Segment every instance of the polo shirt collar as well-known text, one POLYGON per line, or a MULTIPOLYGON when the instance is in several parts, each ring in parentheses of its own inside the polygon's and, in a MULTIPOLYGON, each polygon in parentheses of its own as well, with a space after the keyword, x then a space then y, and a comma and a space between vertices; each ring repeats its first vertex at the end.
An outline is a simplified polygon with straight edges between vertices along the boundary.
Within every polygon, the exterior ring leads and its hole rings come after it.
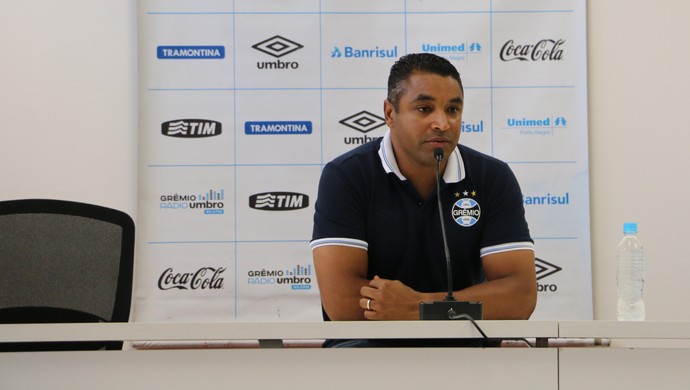
MULTIPOLYGON (((398 166, 393 149, 389 129, 384 136, 378 152, 382 165, 386 173, 393 173, 402 181, 406 181, 398 166)), ((463 161, 459 149, 456 147, 453 151, 449 159, 442 179, 447 183, 457 183, 464 179, 465 175, 465 170, 463 161)))

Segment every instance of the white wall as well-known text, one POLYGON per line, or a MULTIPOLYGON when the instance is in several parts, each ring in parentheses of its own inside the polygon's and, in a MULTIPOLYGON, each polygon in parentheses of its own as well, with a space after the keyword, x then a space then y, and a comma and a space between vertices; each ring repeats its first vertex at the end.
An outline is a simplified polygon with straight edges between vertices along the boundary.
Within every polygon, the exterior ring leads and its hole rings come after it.
MULTIPOLYGON (((637 220, 648 253, 647 286, 648 320, 690 320, 690 307, 685 298, 690 295, 690 256, 685 252, 683 238, 690 230, 685 220, 690 214, 690 184, 683 167, 690 167, 690 153, 684 153, 690 137, 685 130, 690 88, 690 55, 685 48, 685 40, 690 34, 690 25, 686 20, 690 10, 690 3, 675 1, 654 5, 646 0, 601 0, 588 2, 591 208, 595 319, 615 319, 615 249, 624 220, 637 220)), ((29 2, 0 0, 0 188, 0 199, 28 197, 63 198, 98 203, 136 214, 136 78, 136 0, 40 0, 29 2)))
POLYGON ((23 1, 0 0, 0 199, 25 198, 57 198, 89 202, 123 210, 134 216, 136 211, 137 136, 136 43, 136 0, 55 0, 23 1))
POLYGON ((690 54, 687 49, 687 39, 690 35, 690 25, 687 21, 690 10, 690 3, 679 1, 650 2, 643 0, 588 0, 590 164, 593 277, 595 319, 615 319, 615 248, 625 220, 637 220, 647 256, 646 293, 647 319, 652 320, 690 320, 690 282, 690 253, 685 246, 690 228, 687 219, 690 215, 690 183, 687 172, 690 162, 688 125, 690 80, 690 54))

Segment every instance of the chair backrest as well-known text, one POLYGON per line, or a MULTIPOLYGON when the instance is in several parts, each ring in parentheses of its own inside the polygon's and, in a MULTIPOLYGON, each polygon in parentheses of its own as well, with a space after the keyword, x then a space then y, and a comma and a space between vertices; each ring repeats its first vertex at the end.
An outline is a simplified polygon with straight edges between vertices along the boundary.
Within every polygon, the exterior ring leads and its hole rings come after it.
POLYGON ((0 201, 0 287, 0 322, 11 323, 50 322, 128 322, 132 292, 134 248, 134 223, 127 213, 96 205, 60 200, 38 199, 0 201))

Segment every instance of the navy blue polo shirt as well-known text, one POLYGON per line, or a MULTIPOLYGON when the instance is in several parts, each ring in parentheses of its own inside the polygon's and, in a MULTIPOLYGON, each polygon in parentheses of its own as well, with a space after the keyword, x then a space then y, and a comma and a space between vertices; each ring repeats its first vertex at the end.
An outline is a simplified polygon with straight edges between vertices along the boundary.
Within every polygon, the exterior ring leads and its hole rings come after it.
MULTIPOLYGON (((401 173, 395 160, 388 132, 384 137, 358 147, 333 160, 324 167, 320 181, 315 210, 313 235, 310 244, 312 249, 326 245, 342 245, 362 248, 368 251, 368 279, 377 275, 382 278, 397 280, 420 292, 443 292, 447 290, 446 264, 436 196, 436 191, 427 199, 421 199, 415 188, 401 173)), ((521 191, 516 178, 506 163, 460 144, 449 158, 441 186, 442 210, 451 259, 454 291, 465 288, 484 281, 480 258, 490 254, 521 249, 534 249, 525 217, 521 191)))

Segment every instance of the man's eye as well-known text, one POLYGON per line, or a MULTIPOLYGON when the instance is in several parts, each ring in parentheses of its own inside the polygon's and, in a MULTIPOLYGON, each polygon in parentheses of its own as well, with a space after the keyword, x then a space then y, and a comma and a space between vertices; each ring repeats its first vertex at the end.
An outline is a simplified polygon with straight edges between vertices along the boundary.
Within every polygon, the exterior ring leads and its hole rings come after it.
POLYGON ((427 112, 431 111, 431 108, 427 106, 421 106, 417 108, 419 110, 417 111, 423 112, 427 112))

